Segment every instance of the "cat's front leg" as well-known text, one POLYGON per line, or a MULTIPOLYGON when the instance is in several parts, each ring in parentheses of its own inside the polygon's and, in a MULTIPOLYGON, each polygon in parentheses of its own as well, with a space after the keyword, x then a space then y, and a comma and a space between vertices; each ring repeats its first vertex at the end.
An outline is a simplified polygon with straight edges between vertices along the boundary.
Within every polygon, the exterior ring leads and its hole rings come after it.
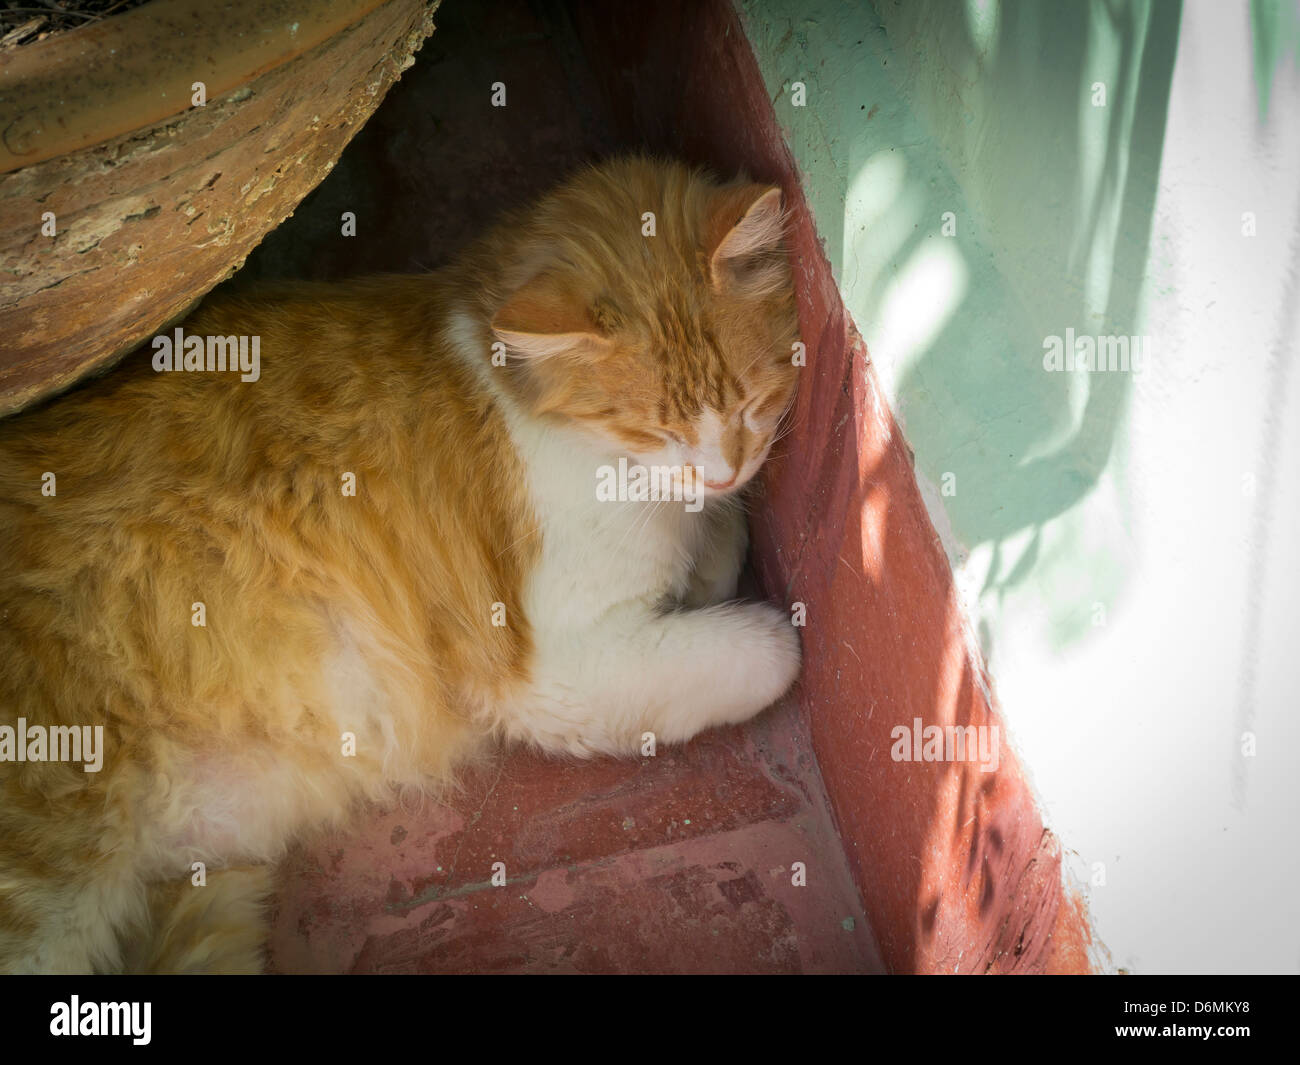
POLYGON ((730 603, 699 609, 681 609, 665 613, 630 603, 611 612, 587 633, 550 634, 538 651, 531 692, 504 720, 507 733, 550 750, 583 755, 598 753, 633 754, 643 747, 647 732, 659 743, 683 743, 705 729, 744 722, 775 702, 788 690, 799 672, 801 646, 786 613, 767 603, 730 603))
POLYGON ((739 576, 748 550, 748 531, 745 511, 739 499, 732 497, 714 502, 704 513, 706 528, 701 546, 697 554, 688 589, 683 601, 687 607, 702 607, 722 603, 735 598, 739 576))

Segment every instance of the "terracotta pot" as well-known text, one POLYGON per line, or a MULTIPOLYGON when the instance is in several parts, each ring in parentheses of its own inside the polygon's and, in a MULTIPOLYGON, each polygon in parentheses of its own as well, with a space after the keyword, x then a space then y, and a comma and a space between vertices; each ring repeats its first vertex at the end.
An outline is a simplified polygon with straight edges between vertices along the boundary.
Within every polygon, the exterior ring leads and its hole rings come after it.
POLYGON ((429 34, 438 0, 226 0, 160 0, 129 12, 17 50, 0 66, 0 415, 54 393, 132 349, 186 313, 206 292, 238 269, 250 251, 321 181, 429 34), (202 82, 207 102, 196 106, 196 82, 202 82))

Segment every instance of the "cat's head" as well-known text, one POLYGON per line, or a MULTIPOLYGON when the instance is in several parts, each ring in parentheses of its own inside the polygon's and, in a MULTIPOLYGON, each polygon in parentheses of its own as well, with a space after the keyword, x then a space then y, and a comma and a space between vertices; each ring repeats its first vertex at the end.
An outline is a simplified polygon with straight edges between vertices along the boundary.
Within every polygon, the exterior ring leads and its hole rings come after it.
POLYGON ((491 319, 495 336, 507 345, 512 383, 534 412, 568 419, 643 466, 693 467, 706 494, 732 492, 750 479, 762 464, 795 393, 797 370, 792 356, 798 325, 790 268, 783 242, 783 214, 780 188, 744 182, 721 184, 681 165, 631 157, 588 170, 547 198, 523 222, 522 247, 513 264, 515 277, 491 319))

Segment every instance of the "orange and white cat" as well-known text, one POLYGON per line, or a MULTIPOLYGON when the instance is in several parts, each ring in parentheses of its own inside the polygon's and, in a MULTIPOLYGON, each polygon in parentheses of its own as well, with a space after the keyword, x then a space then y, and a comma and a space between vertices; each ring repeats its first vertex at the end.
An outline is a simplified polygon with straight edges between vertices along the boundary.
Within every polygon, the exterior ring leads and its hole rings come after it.
POLYGON ((638 158, 618 159, 583 172, 529 210, 509 217, 450 266, 430 276, 389 276, 336 285, 296 284, 210 299, 181 326, 188 337, 256 338, 261 365, 250 375, 146 347, 99 380, 0 423, 0 971, 255 971, 261 968, 268 866, 297 834, 339 820, 361 799, 391 797, 394 788, 435 789, 496 737, 574 755, 636 753, 646 732, 669 744, 752 716, 783 695, 799 671, 799 642, 786 614, 767 604, 732 601, 747 542, 740 491, 762 465, 797 384, 791 356, 797 325, 778 189, 739 181, 722 184, 684 166, 638 158), (678 500, 611 499, 597 490, 601 476, 631 466, 675 470, 678 500), (23 748, 36 729, 85 732, 100 727, 99 767, 23 748))

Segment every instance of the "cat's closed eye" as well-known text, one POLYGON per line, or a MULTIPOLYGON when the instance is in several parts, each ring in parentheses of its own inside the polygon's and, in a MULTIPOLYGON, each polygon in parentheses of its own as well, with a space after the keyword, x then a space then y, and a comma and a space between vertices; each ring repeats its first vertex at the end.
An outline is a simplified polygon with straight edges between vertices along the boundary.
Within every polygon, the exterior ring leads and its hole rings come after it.
POLYGON ((787 402, 787 394, 782 390, 754 398, 748 401, 742 411, 742 420, 749 429, 770 429, 780 417, 784 410, 787 402))

